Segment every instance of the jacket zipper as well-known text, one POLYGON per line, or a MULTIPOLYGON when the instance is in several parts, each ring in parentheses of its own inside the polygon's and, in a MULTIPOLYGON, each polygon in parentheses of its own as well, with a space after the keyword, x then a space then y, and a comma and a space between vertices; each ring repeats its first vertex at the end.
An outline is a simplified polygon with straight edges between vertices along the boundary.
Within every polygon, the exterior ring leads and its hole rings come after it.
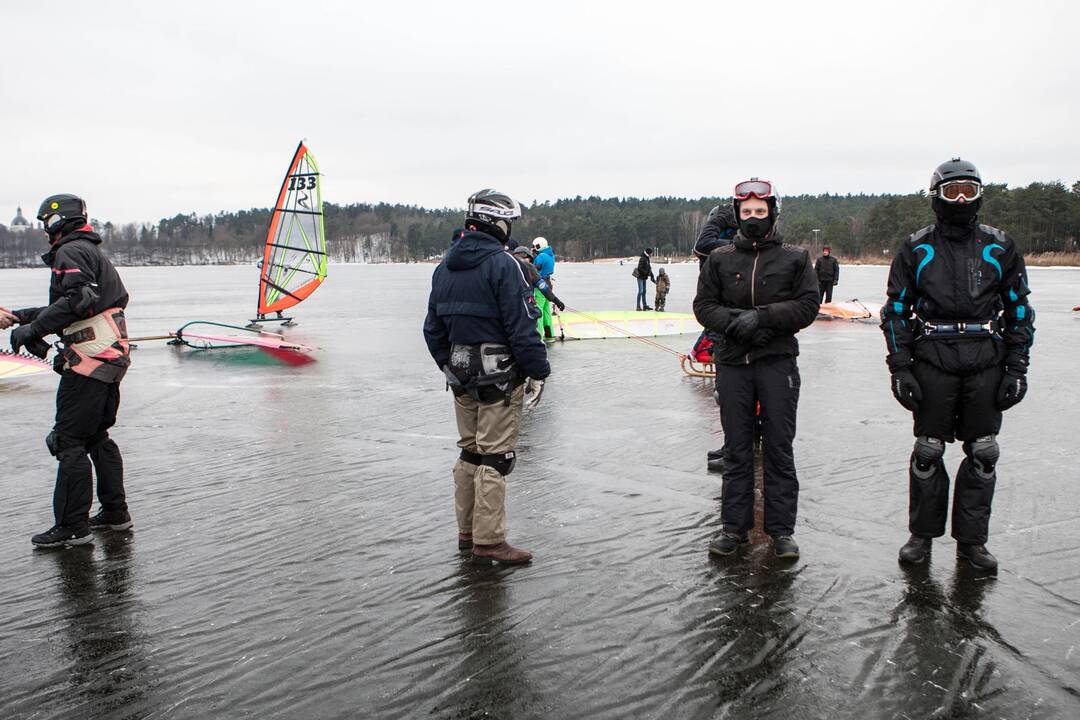
MULTIPOLYGON (((752 266, 751 285, 751 304, 752 308, 756 306, 755 296, 756 276, 756 268, 760 251, 756 249, 756 243, 754 243, 755 247, 755 258, 752 266)), ((750 353, 748 349, 745 360, 745 364, 750 364, 750 353)))

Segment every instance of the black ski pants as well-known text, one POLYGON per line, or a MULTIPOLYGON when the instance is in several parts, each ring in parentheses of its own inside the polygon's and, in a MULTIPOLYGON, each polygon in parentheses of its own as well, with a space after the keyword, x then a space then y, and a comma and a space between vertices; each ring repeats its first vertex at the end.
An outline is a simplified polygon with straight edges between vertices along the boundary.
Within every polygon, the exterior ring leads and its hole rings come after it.
MULTIPOLYGON (((952 537, 963 544, 983 544, 987 542, 993 496, 996 483, 996 471, 987 475, 978 472, 971 456, 971 442, 981 437, 997 434, 1001 429, 1002 413, 996 406, 996 395, 1002 376, 1002 369, 997 365, 965 375, 950 373, 925 362, 917 362, 912 368, 922 390, 923 401, 914 415, 914 435, 936 438, 946 441, 961 440, 966 457, 958 468, 952 506, 952 537)), ((909 532, 926 537, 944 536, 949 504, 950 479, 942 460, 935 463, 933 474, 916 472, 914 453, 909 470, 909 532)))
POLYGON ((58 459, 58 469, 53 499, 55 521, 58 525, 79 526, 88 522, 93 496, 91 464, 97 477, 97 493, 102 508, 110 512, 127 510, 123 479, 123 461, 118 447, 107 432, 115 423, 120 400, 119 383, 103 383, 69 371, 63 373, 57 390, 55 426, 48 440, 49 449, 58 459))
POLYGON ((795 356, 771 356, 743 365, 717 365, 717 386, 721 400, 721 419, 725 437, 726 462, 723 474, 721 519, 725 530, 744 536, 754 526, 754 441, 757 427, 756 406, 760 401, 764 486, 764 532, 773 537, 793 534, 796 520, 799 486, 794 461, 792 445, 796 430, 796 415, 801 382, 795 356))
POLYGON ((831 303, 834 285, 832 281, 819 281, 819 288, 821 296, 821 302, 831 303))

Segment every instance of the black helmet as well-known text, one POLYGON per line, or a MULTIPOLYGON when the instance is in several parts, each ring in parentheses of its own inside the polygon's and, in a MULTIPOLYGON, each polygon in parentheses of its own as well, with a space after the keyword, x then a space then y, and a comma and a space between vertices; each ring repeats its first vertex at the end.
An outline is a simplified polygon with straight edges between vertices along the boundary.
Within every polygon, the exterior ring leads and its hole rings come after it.
POLYGON ((971 179, 981 184, 982 180, 978 170, 972 163, 956 157, 938 166, 932 174, 929 188, 931 196, 934 196, 937 189, 944 182, 961 179, 971 179))
POLYGON ((517 202, 505 194, 493 189, 482 189, 469 197, 466 215, 466 225, 479 225, 478 229, 493 235, 505 243, 510 239, 512 222, 522 216, 521 207, 517 202))
POLYGON ((86 203, 80 198, 71 194, 58 194, 46 198, 40 206, 37 215, 37 219, 42 222, 47 233, 51 235, 59 231, 67 224, 72 221, 87 222, 86 203))

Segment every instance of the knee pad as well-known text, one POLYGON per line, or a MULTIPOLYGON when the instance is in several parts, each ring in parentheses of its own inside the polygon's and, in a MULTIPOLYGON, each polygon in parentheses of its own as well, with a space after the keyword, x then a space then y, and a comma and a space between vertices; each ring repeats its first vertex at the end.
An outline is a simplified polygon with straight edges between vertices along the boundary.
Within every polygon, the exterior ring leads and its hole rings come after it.
POLYGON ((510 474, 514 469, 516 462, 516 454, 513 450, 506 453, 486 455, 481 456, 482 460, 479 464, 493 468, 500 474, 505 476, 510 474))
POLYGON ((50 451, 59 462, 69 461, 83 457, 87 454, 87 450, 84 441, 53 431, 49 436, 52 440, 52 445, 49 445, 48 438, 46 442, 49 447, 50 451))
POLYGON ((912 469, 916 476, 924 479, 930 477, 936 469, 937 463, 943 458, 945 451, 945 444, 943 440, 926 436, 919 436, 915 443, 912 456, 912 469))
POLYGON ((57 440, 57 435, 55 431, 52 431, 46 436, 45 441, 46 446, 50 454, 54 457, 58 457, 59 452, 59 448, 57 440))
POLYGON ((463 462, 474 465, 481 465, 484 456, 478 453, 462 448, 459 457, 463 462))
POLYGON ((991 434, 977 439, 966 444, 965 449, 972 462, 977 473, 982 477, 987 478, 993 475, 1000 453, 1000 449, 995 435, 991 434))

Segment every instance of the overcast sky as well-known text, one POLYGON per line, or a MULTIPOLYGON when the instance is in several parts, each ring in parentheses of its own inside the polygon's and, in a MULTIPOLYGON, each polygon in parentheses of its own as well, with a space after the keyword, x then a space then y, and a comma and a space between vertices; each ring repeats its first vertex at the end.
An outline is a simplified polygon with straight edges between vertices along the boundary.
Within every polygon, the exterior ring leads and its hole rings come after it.
POLYGON ((296 142, 305 136, 324 173, 324 199, 340 203, 381 201, 460 207, 471 191, 492 185, 526 202, 575 196, 727 195, 735 181, 753 175, 773 179, 784 193, 910 192, 925 185, 933 166, 957 153, 976 162, 987 180, 1021 186, 1035 180, 1080 180, 1080 53, 1076 46, 1080 4, 1062 1, 1008 2, 625 2, 288 2, 49 2, 0 5, 0 134, 8 142, 0 184, 0 222, 8 223, 17 203, 31 214, 46 194, 71 191, 87 198, 93 217, 118 221, 152 221, 181 212, 205 213, 271 205, 296 142))

